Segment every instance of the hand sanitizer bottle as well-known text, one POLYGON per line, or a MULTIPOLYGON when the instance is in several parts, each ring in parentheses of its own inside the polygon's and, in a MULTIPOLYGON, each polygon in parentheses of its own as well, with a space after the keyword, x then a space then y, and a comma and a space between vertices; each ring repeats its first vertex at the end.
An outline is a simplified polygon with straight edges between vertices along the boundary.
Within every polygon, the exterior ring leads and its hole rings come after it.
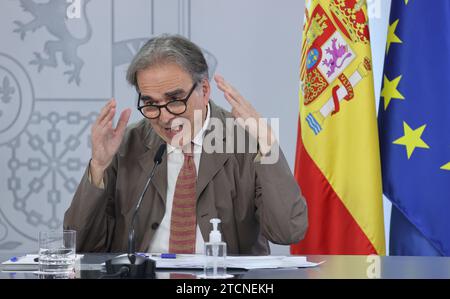
POLYGON ((221 233, 218 230, 218 225, 221 221, 220 219, 214 218, 209 221, 213 224, 213 229, 210 233, 209 238, 209 242, 205 243, 205 253, 204 278, 224 278, 229 277, 226 273, 226 243, 222 241, 221 233))

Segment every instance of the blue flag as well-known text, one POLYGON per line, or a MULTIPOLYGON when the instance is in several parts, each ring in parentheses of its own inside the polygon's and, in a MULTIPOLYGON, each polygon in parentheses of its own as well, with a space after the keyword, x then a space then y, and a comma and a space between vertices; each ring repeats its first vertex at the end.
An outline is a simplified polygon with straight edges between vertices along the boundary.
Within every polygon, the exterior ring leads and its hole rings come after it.
POLYGON ((450 1, 394 0, 392 4, 389 25, 379 113, 379 125, 384 194, 392 201, 393 207, 391 223, 390 255, 441 255, 450 256, 450 1))

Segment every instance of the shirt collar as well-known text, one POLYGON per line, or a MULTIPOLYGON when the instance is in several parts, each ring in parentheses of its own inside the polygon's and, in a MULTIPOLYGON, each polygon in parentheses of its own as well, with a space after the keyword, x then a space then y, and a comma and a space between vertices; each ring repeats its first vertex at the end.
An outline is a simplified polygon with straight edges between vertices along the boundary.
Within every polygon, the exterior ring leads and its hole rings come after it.
MULTIPOLYGON (((207 109, 207 113, 206 118, 203 125, 201 129, 196 135, 192 141, 194 144, 195 148, 202 147, 204 135, 209 125, 211 111, 210 104, 208 103, 207 109)), ((173 146, 171 144, 167 144, 167 153, 169 154, 176 150, 180 151, 181 153, 181 149, 173 146)), ((195 153, 196 152, 198 151, 194 149, 195 153)))

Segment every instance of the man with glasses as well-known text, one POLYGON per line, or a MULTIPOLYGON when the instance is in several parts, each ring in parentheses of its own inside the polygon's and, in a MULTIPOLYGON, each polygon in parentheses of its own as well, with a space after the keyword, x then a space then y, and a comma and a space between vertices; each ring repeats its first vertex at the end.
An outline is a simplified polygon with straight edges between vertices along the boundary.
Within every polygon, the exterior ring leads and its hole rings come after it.
POLYGON ((65 215, 64 228, 77 230, 77 250, 83 252, 100 251, 123 252, 127 250, 128 231, 134 208, 154 163, 153 158, 161 144, 166 144, 167 150, 143 199, 135 226, 137 252, 202 253, 212 227, 210 223, 210 218, 221 218, 220 229, 229 254, 269 254, 268 240, 278 244, 289 244, 298 242, 304 236, 307 226, 307 214, 305 201, 282 153, 273 163, 265 164, 261 160, 279 148, 270 128, 265 122, 258 122, 261 118, 252 106, 230 85, 220 76, 215 76, 216 84, 232 107, 232 114, 214 104, 210 98, 211 88, 208 77, 208 67, 200 48, 181 36, 163 35, 151 39, 141 48, 129 66, 126 80, 136 88, 138 95, 137 108, 145 118, 139 122, 126 127, 132 110, 126 109, 121 113, 116 127, 111 124, 117 108, 114 98, 104 106, 92 128, 92 157, 71 204, 65 215), (236 149, 240 146, 235 133, 239 132, 257 143, 258 152, 251 152, 247 145, 242 152, 236 149), (211 139, 215 137, 215 149, 222 141, 224 151, 210 151, 205 148, 211 139), (225 125, 229 119, 237 119, 230 131, 225 125), (239 122, 249 124, 246 131, 239 122), (219 123, 224 125, 222 129, 217 129, 219 123), (224 145, 231 142, 231 147, 224 145))

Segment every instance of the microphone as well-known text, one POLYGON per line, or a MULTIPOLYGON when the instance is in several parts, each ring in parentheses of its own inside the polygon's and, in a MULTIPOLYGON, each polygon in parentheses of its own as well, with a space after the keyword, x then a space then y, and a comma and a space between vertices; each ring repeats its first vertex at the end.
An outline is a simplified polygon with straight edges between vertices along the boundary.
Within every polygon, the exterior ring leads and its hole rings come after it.
POLYGON ((162 157, 164 153, 166 148, 166 144, 161 144, 156 153, 154 157, 154 165, 152 169, 149 177, 135 207, 130 226, 128 238, 128 256, 132 264, 134 264, 136 259, 135 250, 135 231, 134 229, 136 220, 141 203, 151 181, 154 175, 156 168, 162 161, 162 157))
POLYGON ((122 277, 137 278, 153 278, 155 274, 155 262, 145 257, 136 254, 135 245, 135 229, 134 229, 136 220, 142 201, 155 173, 157 167, 162 161, 162 157, 166 148, 166 144, 162 143, 158 149, 154 157, 154 163, 149 177, 147 180, 143 190, 135 207, 131 221, 128 236, 128 251, 126 256, 119 256, 111 259, 105 262, 107 273, 112 277, 118 274, 122 277))

